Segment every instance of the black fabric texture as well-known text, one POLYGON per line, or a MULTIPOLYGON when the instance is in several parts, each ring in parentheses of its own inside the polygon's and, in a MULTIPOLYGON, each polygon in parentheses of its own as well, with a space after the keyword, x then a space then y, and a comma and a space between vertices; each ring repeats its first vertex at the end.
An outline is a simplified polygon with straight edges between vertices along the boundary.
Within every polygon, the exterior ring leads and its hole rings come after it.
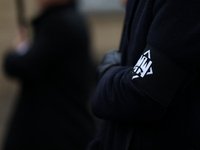
POLYGON ((131 72, 131 75, 133 83, 142 91, 160 104, 166 107, 168 107, 173 99, 175 95, 178 91, 182 83, 188 74, 186 69, 181 66, 160 52, 160 51, 149 45, 147 45, 142 55, 138 61, 136 65, 131 72), (144 74, 143 78, 141 76, 144 74), (150 66, 147 65, 150 64, 150 66), (149 72, 150 74, 147 73, 149 72))
MULTIPOLYGON (((122 55, 121 61, 121 65, 113 67, 107 70, 99 82, 92 100, 92 111, 96 117, 102 119, 104 125, 97 135, 96 142, 94 140, 87 149, 92 150, 98 150, 100 146, 104 150, 127 150, 128 145, 131 150, 158 150, 181 149, 185 150, 192 149, 200 149, 200 132, 199 128, 200 124, 200 103, 199 99, 200 95, 200 84, 199 73, 200 63, 199 59, 200 55, 200 25, 199 21, 200 7, 200 0, 194 0, 190 1, 186 0, 127 0, 123 37, 121 41, 120 51, 122 55), (150 45, 157 50, 156 54, 163 59, 161 64, 155 64, 158 69, 153 70, 160 78, 158 81, 165 84, 153 84, 148 86, 156 89, 159 93, 156 93, 152 96, 162 96, 166 100, 165 95, 171 100, 164 101, 159 97, 160 104, 149 94, 142 90, 145 85, 139 88, 139 79, 137 79, 137 83, 132 81, 132 74, 133 68, 143 53, 146 45, 150 45), (169 64, 173 65, 163 71, 162 67, 169 64), (184 70, 174 66, 174 62, 184 70), (169 78, 165 77, 163 73, 169 74, 169 78), (176 72, 176 74, 170 73, 172 71, 176 72), (168 63, 165 64, 166 57, 168 63), (161 76, 165 80, 161 81, 161 76), (105 136, 101 137, 103 132, 105 136), (100 141, 105 141, 100 144, 100 141), (170 85, 172 89, 169 89, 170 85)), ((153 79, 151 82, 157 80, 153 79)))

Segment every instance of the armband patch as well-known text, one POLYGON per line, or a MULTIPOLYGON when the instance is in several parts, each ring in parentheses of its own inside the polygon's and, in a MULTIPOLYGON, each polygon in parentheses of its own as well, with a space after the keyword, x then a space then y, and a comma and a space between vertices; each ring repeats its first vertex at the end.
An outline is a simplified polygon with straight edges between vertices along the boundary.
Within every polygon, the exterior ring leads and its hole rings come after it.
POLYGON ((143 53, 134 67, 131 73, 131 78, 133 83, 142 91, 156 101, 162 105, 166 107, 168 107, 173 99, 179 88, 184 79, 187 77, 187 70, 165 55, 153 47, 149 45, 147 45, 143 53))

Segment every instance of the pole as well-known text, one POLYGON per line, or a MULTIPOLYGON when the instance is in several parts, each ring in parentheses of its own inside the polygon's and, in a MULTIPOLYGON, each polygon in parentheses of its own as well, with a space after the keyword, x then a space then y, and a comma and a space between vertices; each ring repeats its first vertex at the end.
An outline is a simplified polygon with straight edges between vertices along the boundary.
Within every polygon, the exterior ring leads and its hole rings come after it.
POLYGON ((17 16, 18 25, 24 27, 26 26, 26 23, 24 13, 25 13, 23 0, 16 0, 16 4, 17 16))

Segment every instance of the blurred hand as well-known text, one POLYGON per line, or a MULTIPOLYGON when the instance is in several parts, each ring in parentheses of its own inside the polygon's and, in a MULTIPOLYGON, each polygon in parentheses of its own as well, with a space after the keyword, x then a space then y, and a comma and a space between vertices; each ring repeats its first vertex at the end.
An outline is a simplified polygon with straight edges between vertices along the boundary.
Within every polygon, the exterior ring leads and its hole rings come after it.
POLYGON ((14 39, 13 46, 14 49, 17 53, 22 54, 26 53, 29 46, 27 39, 27 38, 26 34, 27 36, 26 28, 22 26, 18 28, 16 32, 16 38, 14 39))
POLYGON ((16 38, 14 40, 14 46, 16 46, 21 43, 25 41, 26 41, 26 31, 25 27, 21 27, 23 26, 19 27, 16 31, 16 38))
POLYGON ((99 65, 97 69, 96 76, 97 76, 97 80, 99 81, 103 74, 109 69, 114 66, 117 66, 121 64, 121 53, 118 51, 115 50, 111 51, 105 54, 104 58, 102 60, 99 65))
POLYGON ((126 6, 127 0, 121 0, 122 4, 125 6, 126 6))

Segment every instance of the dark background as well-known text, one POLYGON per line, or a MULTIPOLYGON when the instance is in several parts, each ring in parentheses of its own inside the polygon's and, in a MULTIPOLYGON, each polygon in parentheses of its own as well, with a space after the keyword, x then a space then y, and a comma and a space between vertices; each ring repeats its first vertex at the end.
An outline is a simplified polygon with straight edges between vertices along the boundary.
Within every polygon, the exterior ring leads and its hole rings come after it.
MULTIPOLYGON (((10 117, 12 114, 14 108, 15 102, 16 97, 19 89, 19 85, 17 81, 9 78, 5 75, 3 71, 2 66, 3 57, 8 48, 12 45, 15 36, 15 32, 17 27, 15 1, 13 0, 0 0, 0 150, 2 145, 10 117)), ((106 52, 113 49, 118 49, 119 46, 122 29, 124 17, 123 5, 120 9, 120 6, 120 0, 115 0, 111 0, 110 4, 114 6, 111 11, 108 11, 108 7, 106 10, 101 8, 104 4, 99 5, 99 9, 91 9, 91 11, 87 9, 88 0, 86 3, 79 3, 84 5, 83 9, 81 9, 85 11, 83 12, 87 20, 90 33, 91 37, 91 56, 95 65, 98 63, 106 52), (118 4, 114 4, 114 2, 118 3, 118 4)), ((35 7, 34 0, 26 0, 25 9, 26 7, 26 19, 28 20, 35 15, 35 12, 37 12, 37 8, 35 7)), ((94 7, 98 8, 98 3, 94 7)))

